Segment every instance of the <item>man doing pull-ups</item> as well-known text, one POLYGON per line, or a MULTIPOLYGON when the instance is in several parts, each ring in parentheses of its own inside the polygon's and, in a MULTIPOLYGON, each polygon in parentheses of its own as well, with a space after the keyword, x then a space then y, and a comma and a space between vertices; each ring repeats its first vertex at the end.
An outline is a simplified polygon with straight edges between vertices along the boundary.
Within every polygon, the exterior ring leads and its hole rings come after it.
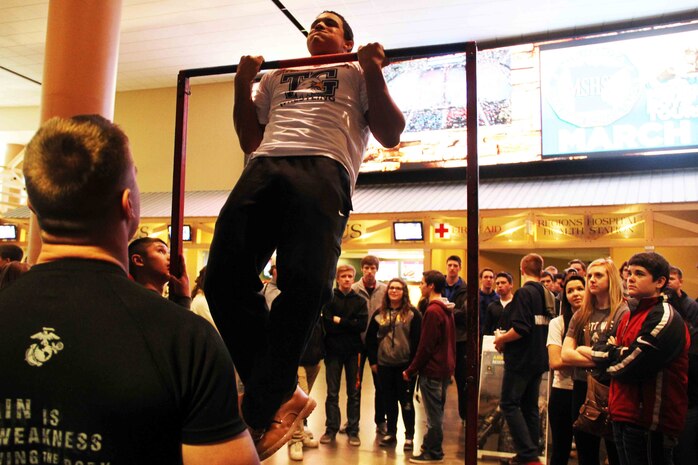
MULTIPOLYGON (((267 458, 289 440, 296 424, 309 415, 316 403, 296 387, 296 372, 299 360, 321 307, 330 298, 342 237, 351 208, 351 196, 370 132, 387 148, 397 145, 406 121, 389 94, 381 69, 387 63, 383 47, 376 42, 358 48, 358 62, 275 70, 264 75, 254 99, 250 89, 263 61, 262 56, 242 56, 235 77, 234 125, 243 151, 249 155, 249 161, 220 213, 212 242, 205 291, 211 310, 245 386, 242 413, 253 434, 260 458, 267 458), (259 275, 276 248, 279 295, 267 312, 259 275)), ((312 56, 351 52, 354 44, 352 31, 345 19, 337 13, 325 11, 312 22, 306 46, 312 56)))

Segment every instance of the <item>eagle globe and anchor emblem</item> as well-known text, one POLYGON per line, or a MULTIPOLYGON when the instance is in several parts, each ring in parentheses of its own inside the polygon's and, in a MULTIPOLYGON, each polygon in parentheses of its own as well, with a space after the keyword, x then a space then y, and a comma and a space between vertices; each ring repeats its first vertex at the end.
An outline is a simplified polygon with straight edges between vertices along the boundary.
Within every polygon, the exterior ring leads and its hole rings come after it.
POLYGON ((65 347, 59 336, 55 332, 54 328, 43 327, 42 331, 30 336, 31 339, 38 341, 30 345, 30 346, 25 353, 25 361, 31 366, 40 367, 49 360, 52 356, 60 351, 65 347))

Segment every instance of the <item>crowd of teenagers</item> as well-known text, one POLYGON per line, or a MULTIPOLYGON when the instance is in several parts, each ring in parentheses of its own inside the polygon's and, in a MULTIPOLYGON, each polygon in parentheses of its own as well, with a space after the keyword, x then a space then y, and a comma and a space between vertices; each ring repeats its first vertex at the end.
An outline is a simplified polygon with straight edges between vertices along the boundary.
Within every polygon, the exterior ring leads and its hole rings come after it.
MULTIPOLYGON (((683 272, 656 253, 638 253, 618 268, 611 259, 601 258, 587 264, 575 258, 561 274, 553 267, 543 268, 543 258, 531 253, 521 260, 522 287, 514 293, 512 273, 485 268, 480 271, 479 295, 480 336, 494 335, 495 348, 504 354, 505 367, 500 404, 516 452, 510 464, 538 464, 542 436, 538 399, 542 374, 550 368, 552 377, 548 406, 550 434, 549 464, 567 465, 574 447, 579 465, 629 465, 638 463, 687 465, 696 463, 698 414, 698 303, 683 290, 683 272), (604 432, 589 431, 575 425, 592 389, 606 385, 609 421, 604 432)), ((374 419, 380 447, 395 447, 398 442, 398 419, 401 413, 404 430, 403 449, 411 452, 415 447, 415 386, 419 385, 427 426, 418 451, 408 459, 415 463, 443 462, 443 422, 447 388, 454 377, 457 386, 458 412, 465 423, 465 325, 467 286, 460 276, 462 262, 458 256, 449 256, 444 274, 435 270, 425 272, 419 285, 421 297, 415 306, 411 303, 408 284, 397 276, 386 283, 376 280, 380 258, 370 255, 361 259, 361 278, 350 264, 339 265, 332 298, 323 307, 297 369, 298 386, 309 395, 324 359, 327 398, 325 402, 325 431, 317 440, 307 426, 307 418, 295 426, 287 448, 291 460, 303 460, 303 450, 334 442, 338 433, 346 434, 349 446, 360 446, 359 423, 364 364, 368 362, 374 385, 374 419), (339 400, 343 371, 346 387, 346 422, 341 422, 339 400)), ((169 278, 169 252, 164 241, 142 237, 129 245, 129 276, 144 287, 161 295, 169 278)), ((23 250, 13 245, 1 245, 0 281, 5 288, 30 268, 21 262, 23 250)), ((203 295, 206 267, 202 268, 190 296, 174 297, 178 304, 207 319, 217 329, 203 295)), ((280 293, 277 287, 278 271, 273 264, 270 278, 260 293, 270 307, 280 293)), ((185 272, 179 284, 189 286, 185 272)))
MULTIPOLYGON (((402 444, 412 463, 443 462, 443 422, 447 385, 455 377, 460 418, 465 419, 466 294, 459 256, 448 257, 445 272, 425 271, 420 281, 421 301, 413 308, 404 280, 376 281, 379 259, 369 256, 361 262, 361 279, 350 265, 337 266, 356 182, 370 133, 386 148, 398 145, 406 120, 389 93, 382 71, 388 60, 380 43, 358 46, 356 61, 265 72, 255 93, 251 90, 265 58, 255 55, 242 56, 235 75, 233 121, 246 164, 218 217, 206 266, 191 294, 186 270, 171 270, 168 244, 156 238, 133 238, 140 223, 141 201, 136 168, 127 135, 117 125, 100 115, 57 116, 44 122, 25 149, 23 170, 29 205, 36 218, 41 241, 29 270, 17 258, 17 249, 3 248, 2 290, 0 294, 0 363, 5 375, 0 385, 0 461, 16 463, 205 464, 256 465, 287 445, 292 460, 302 460, 303 448, 332 443, 343 430, 351 446, 359 446, 359 408, 364 369, 368 361, 375 388, 374 419, 382 448, 396 446, 399 411, 406 431, 402 444), (317 441, 303 424, 318 404, 309 396, 323 357, 327 387, 325 431, 317 441), (415 441, 414 391, 419 387, 428 427, 418 447, 415 441), (347 388, 347 422, 342 423, 337 399, 343 371, 347 388), (273 281, 263 285, 259 275, 276 252, 273 281)), ((696 464, 696 367, 690 335, 696 322, 695 304, 681 290, 682 274, 657 253, 634 254, 619 272, 610 260, 595 260, 589 267, 575 259, 564 273, 543 268, 543 259, 534 253, 524 256, 516 273, 480 271, 479 308, 480 337, 490 333, 505 362, 500 405, 517 452, 511 464, 538 464, 540 429, 538 396, 542 375, 552 366, 555 372, 550 409, 554 464, 567 462, 573 436, 581 463, 598 463, 600 438, 574 429, 580 405, 589 407, 590 386, 609 386, 608 401, 612 430, 604 439, 610 465, 696 464), (521 274, 522 286, 513 293, 513 275, 521 274)), ((354 49, 354 33, 343 15, 325 10, 311 23, 305 44, 311 56, 347 53, 354 49)))
MULTIPOLYGON (((484 268, 479 273, 480 336, 495 335, 495 347, 504 354, 505 368, 500 407, 506 420, 516 453, 509 463, 538 463, 542 436, 538 400, 542 374, 550 370, 552 379, 548 408, 551 435, 550 464, 567 464, 574 444, 579 465, 597 465, 607 460, 610 465, 644 463, 696 464, 698 397, 698 351, 692 339, 698 326, 698 304, 683 291, 683 272, 656 253, 635 254, 618 269, 612 260, 604 257, 587 264, 575 258, 561 274, 553 267, 543 268, 543 258, 533 253, 521 259, 522 286, 514 293, 512 273, 484 268), (574 426, 591 385, 610 387, 606 406, 610 417, 603 434, 574 426)), ((405 451, 414 449, 415 417, 414 407, 415 373, 418 377, 428 425, 419 453, 409 459, 414 463, 443 461, 443 406, 450 377, 456 378, 459 414, 464 422, 466 407, 464 387, 465 343, 466 285, 460 276, 461 259, 457 256, 448 257, 445 275, 437 271, 426 272, 420 285, 421 297, 415 308, 410 302, 407 283, 398 277, 383 283, 374 278, 381 262, 373 255, 361 259, 361 279, 351 265, 339 265, 333 298, 325 307, 306 352, 315 354, 308 365, 301 364, 299 379, 303 370, 317 374, 321 357, 325 359, 327 390, 325 431, 318 442, 326 444, 335 441, 338 432, 347 433, 349 445, 361 445, 358 431, 363 363, 368 358, 375 385, 374 418, 381 448, 396 446, 398 413, 402 412, 405 451), (347 379, 347 421, 340 428, 338 397, 342 369, 347 379)), ((318 447, 307 428, 288 445, 291 458, 302 460, 302 447, 318 447)))

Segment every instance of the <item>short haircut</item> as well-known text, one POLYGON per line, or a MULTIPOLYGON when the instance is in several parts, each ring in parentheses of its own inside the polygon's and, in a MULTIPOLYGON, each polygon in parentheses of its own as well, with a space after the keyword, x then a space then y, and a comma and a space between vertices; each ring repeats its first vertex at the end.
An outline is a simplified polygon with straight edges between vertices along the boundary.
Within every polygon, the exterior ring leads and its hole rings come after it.
POLYGON ((450 261, 455 261, 460 265, 458 266, 462 266, 462 261, 460 257, 456 255, 452 255, 448 257, 446 261, 447 263, 450 261))
POLYGON ((338 17, 342 20, 342 24, 344 32, 344 39, 348 41, 354 41, 354 36, 352 28, 344 17, 344 16, 334 11, 326 10, 321 13, 327 13, 332 14, 338 17))
POLYGON ((566 277, 566 274, 564 273, 557 273, 554 275, 554 279, 555 281, 562 280, 564 281, 566 277))
POLYGON ((337 271, 336 274, 338 278, 341 273, 343 273, 349 271, 355 276, 356 274, 356 270, 352 265, 348 264, 342 264, 337 267, 337 271))
POLYGON ((653 277, 653 281, 657 281, 662 277, 666 278, 664 285, 660 291, 664 290, 668 284, 670 271, 670 265, 666 259, 661 255, 655 252, 644 252, 633 255, 628 261, 628 266, 641 266, 648 270, 653 277))
POLYGON ((543 258, 539 255, 534 253, 530 253, 523 257, 520 264, 522 269, 526 275, 536 277, 540 277, 543 267, 543 258))
POLYGON ((541 276, 541 280, 542 278, 547 276, 548 277, 552 280, 554 281, 554 277, 552 273, 544 270, 545 271, 542 271, 540 278, 541 276))
POLYGON ((378 270, 380 261, 378 257, 371 255, 367 255, 362 258, 360 264, 362 268, 367 265, 370 266, 376 266, 376 270, 377 268, 378 270))
POLYGON ((12 244, 0 244, 0 258, 7 260, 20 262, 23 257, 23 250, 19 246, 12 244))
POLYGON ((504 278, 510 283, 508 284, 513 284, 513 278, 511 274, 507 272, 499 272, 495 277, 495 282, 497 278, 504 278))
POLYGON ((493 269, 489 268, 485 267, 487 268, 483 268, 479 273, 479 277, 480 279, 482 278, 484 273, 488 271, 492 273, 494 275, 495 273, 493 269))
POLYGON ((430 270, 423 272, 424 280, 427 285, 434 285, 434 292, 441 294, 445 288, 446 284, 446 280, 444 275, 440 272, 436 270, 430 270))
POLYGON ((74 237, 103 230, 104 220, 116 198, 122 192, 128 171, 132 165, 127 137, 119 127, 99 115, 80 115, 68 119, 55 117, 45 122, 26 146, 23 169, 29 201, 36 215, 40 226, 46 233, 59 236, 66 235, 74 237))
POLYGON ((11 284, 19 278, 23 274, 29 270, 29 265, 18 261, 12 261, 8 264, 5 264, 4 267, 0 268, 0 289, 3 289, 11 284))
POLYGON ((672 273, 677 274, 677 275, 680 280, 683 279, 683 275, 682 271, 679 267, 671 265, 669 269, 669 273, 672 274, 672 273))
POLYGON ((568 264, 570 266, 573 264, 580 264, 583 270, 585 271, 587 270, 587 266, 586 265, 582 260, 578 259, 573 259, 569 261, 568 264))
POLYGON ((129 269, 129 273, 133 276, 135 276, 135 272, 137 269, 133 263, 132 258, 134 255, 138 255, 142 256, 146 254, 148 248, 151 244, 159 242, 167 246, 167 244, 162 240, 158 238, 150 237, 143 237, 134 240, 130 243, 128 247, 129 269))

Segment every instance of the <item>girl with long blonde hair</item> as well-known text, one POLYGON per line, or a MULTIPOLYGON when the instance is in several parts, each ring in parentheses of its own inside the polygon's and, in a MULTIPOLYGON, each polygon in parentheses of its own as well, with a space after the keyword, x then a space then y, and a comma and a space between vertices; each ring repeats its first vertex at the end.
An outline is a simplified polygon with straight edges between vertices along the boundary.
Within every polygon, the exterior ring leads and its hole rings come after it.
MULTIPOLYGON (((563 345, 561 356, 566 365, 575 367, 574 373, 572 413, 575 417, 586 397, 587 385, 587 374, 589 373, 598 381, 606 385, 610 385, 610 380, 603 370, 595 370, 596 366, 591 357, 591 348, 601 337, 607 337, 614 333, 623 314, 629 310, 623 296, 623 288, 618 269, 610 258, 602 258, 594 261, 587 267, 585 295, 582 307, 572 317, 563 345)), ((574 435, 577 448, 579 465, 599 465, 600 437, 576 430, 574 435)), ((606 448, 610 465, 618 465, 619 461, 615 445, 611 440, 605 439, 606 448)))

